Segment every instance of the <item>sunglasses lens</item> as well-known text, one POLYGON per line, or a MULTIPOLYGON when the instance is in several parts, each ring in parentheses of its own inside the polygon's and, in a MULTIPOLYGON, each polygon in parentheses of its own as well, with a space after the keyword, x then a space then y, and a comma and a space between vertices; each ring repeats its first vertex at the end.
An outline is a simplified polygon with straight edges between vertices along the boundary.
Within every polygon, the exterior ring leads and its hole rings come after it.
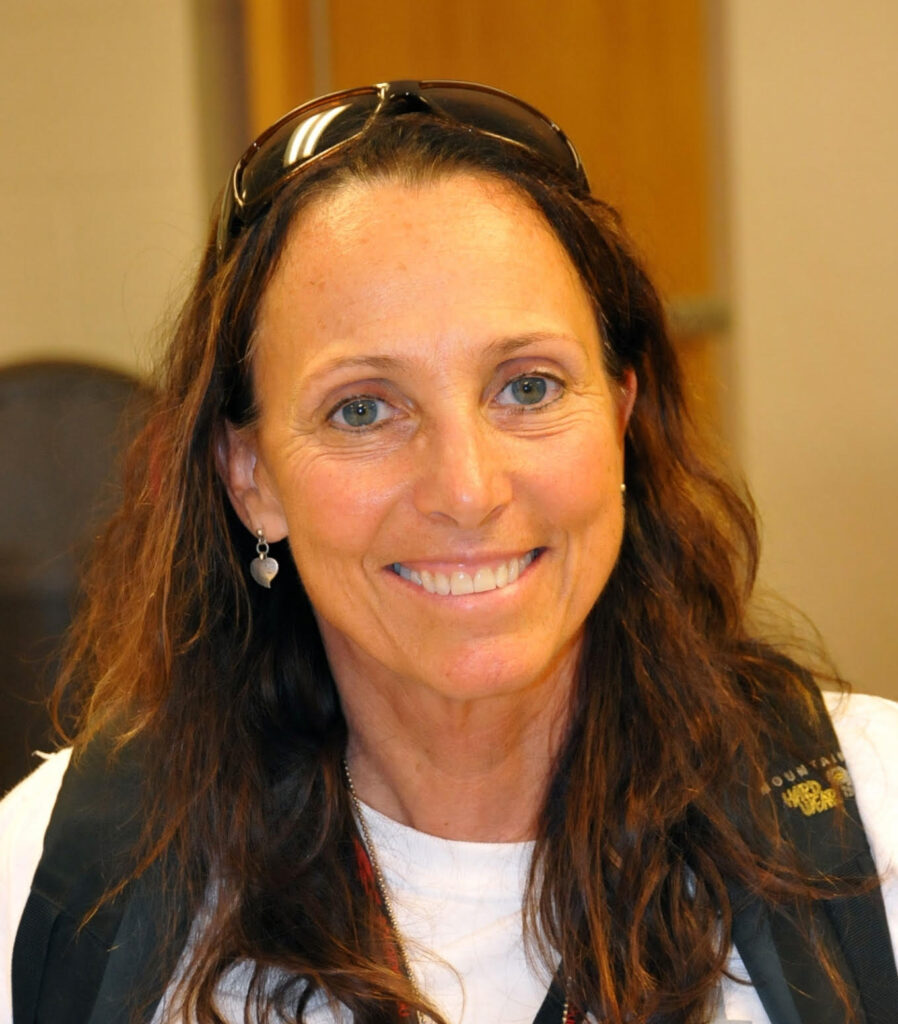
POLYGON ((504 139, 518 143, 555 165, 557 169, 579 182, 584 178, 576 152, 563 134, 536 110, 509 96, 472 85, 454 85, 422 83, 421 92, 426 101, 462 123, 504 139))
POLYGON ((298 117, 288 116, 261 140, 258 150, 244 166, 239 183, 240 194, 248 209, 266 201, 293 168, 360 133, 379 102, 377 93, 373 90, 361 95, 336 97, 321 103, 312 105, 298 117))

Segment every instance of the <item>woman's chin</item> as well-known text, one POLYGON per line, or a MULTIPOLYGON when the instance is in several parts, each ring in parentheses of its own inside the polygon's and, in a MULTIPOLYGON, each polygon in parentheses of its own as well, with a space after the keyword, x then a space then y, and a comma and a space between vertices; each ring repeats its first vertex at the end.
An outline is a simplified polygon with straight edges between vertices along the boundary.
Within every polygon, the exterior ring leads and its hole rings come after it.
POLYGON ((567 689, 573 679, 579 643, 573 642, 553 658, 547 658, 545 649, 521 639, 473 644, 430 660, 428 671, 419 671, 411 682, 424 690, 449 700, 466 702, 501 698, 526 700, 528 696, 549 687, 553 689, 567 689))

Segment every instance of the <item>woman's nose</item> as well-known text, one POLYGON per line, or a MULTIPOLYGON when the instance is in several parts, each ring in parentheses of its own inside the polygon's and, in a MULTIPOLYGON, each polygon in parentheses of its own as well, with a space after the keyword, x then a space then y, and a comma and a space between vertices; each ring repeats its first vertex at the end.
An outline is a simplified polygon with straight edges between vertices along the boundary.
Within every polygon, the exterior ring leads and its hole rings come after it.
POLYGON ((487 423, 476 420, 436 426, 420 451, 415 492, 416 508, 426 516, 443 520, 464 529, 476 528, 493 518, 510 502, 512 493, 511 468, 502 435, 487 423))

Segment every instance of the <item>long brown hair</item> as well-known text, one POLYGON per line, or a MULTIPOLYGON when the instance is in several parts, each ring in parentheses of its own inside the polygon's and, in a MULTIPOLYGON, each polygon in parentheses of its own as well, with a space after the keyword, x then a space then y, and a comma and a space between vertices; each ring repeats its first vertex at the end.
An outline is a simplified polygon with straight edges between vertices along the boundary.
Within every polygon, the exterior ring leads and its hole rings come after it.
POLYGON ((378 922, 352 868, 354 821, 340 770, 347 729, 312 611, 286 549, 274 551, 283 569, 271 592, 246 586, 253 541, 232 511, 215 466, 225 421, 245 425, 254 415, 250 369, 255 313, 298 211, 347 182, 391 177, 413 182, 469 170, 499 176, 542 212, 570 255, 594 303, 611 377, 635 370, 639 394, 626 436, 626 530, 617 566, 588 620, 568 734, 546 793, 525 908, 530 936, 552 970, 560 956, 571 1000, 603 1022, 691 1024, 705 1018, 729 950, 730 880, 775 899, 813 891, 776 837, 769 808, 759 799, 765 750, 781 741, 780 710, 807 699, 810 676, 747 629, 747 608, 759 555, 752 505, 702 455, 686 415, 681 377, 659 299, 610 206, 577 191, 527 153, 421 114, 388 119, 286 186, 219 267, 212 236, 161 371, 159 403, 129 457, 125 503, 99 543, 62 679, 59 704, 78 714, 76 749, 101 733, 140 749, 144 775, 144 835, 135 876, 152 864, 166 866, 158 897, 174 921, 179 909, 210 914, 183 977, 181 989, 200 1022, 216 1021, 214 987, 235 964, 249 964, 249 999, 257 1010, 300 1020, 309 1000, 323 995, 343 1003, 360 1023, 396 1019, 396 999, 416 1006, 415 992, 382 961, 378 922), (209 907, 209 878, 219 896, 209 907))

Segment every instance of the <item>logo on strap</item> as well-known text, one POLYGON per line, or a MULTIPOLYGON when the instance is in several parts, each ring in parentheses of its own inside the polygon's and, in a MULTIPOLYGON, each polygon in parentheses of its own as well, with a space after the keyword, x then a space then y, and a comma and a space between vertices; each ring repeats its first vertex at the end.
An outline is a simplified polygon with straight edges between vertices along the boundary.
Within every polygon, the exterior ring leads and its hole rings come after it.
POLYGON ((800 810, 805 816, 810 817, 835 808, 842 800, 854 797, 854 787, 840 750, 830 754, 813 759, 771 776, 762 789, 765 794, 778 791, 783 804, 788 808, 800 810))

